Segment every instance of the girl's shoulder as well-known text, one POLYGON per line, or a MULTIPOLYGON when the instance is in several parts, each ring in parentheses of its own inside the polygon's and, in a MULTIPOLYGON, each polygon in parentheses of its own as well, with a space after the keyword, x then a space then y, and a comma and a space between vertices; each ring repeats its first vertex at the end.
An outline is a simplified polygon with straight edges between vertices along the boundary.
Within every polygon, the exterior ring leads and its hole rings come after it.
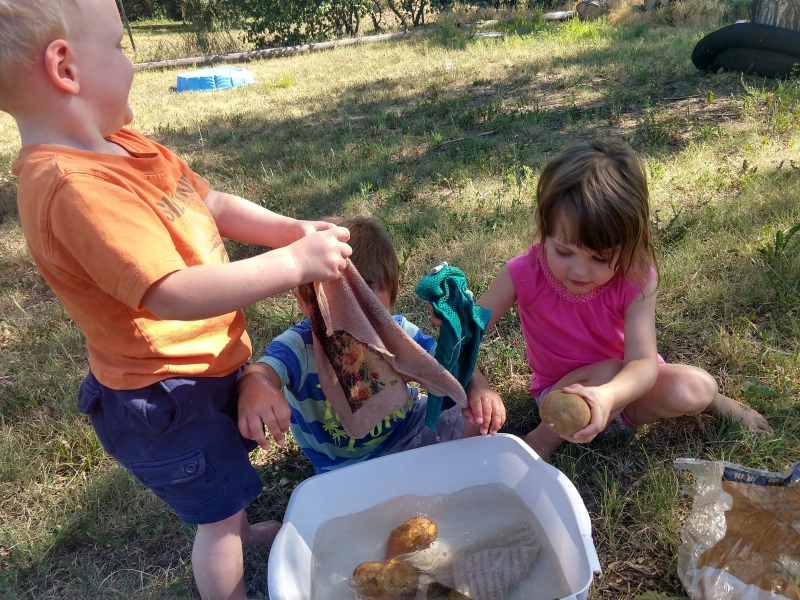
POLYGON ((625 308, 638 297, 642 295, 643 291, 658 276, 656 269, 651 266, 646 267, 638 270, 632 269, 628 276, 624 276, 620 273, 617 275, 618 279, 617 292, 620 300, 625 308), (645 273, 644 277, 640 276, 645 273))
POLYGON ((510 271, 512 271, 512 278, 514 272, 520 273, 533 272, 539 268, 540 242, 536 242, 531 245, 526 253, 516 256, 507 263, 510 271))
POLYGON ((531 245, 526 253, 518 256, 508 261, 507 266, 520 305, 524 305, 537 296, 542 286, 546 284, 541 267, 540 254, 540 245, 538 242, 531 245))

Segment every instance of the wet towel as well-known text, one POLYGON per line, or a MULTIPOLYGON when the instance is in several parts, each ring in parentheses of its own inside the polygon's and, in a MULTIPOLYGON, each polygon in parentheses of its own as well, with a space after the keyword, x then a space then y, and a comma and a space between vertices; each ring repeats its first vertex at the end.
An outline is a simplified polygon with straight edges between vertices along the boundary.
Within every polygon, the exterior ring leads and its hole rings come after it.
MULTIPOLYGON (((432 305, 434 315, 442 321, 435 356, 436 360, 455 377, 465 390, 474 370, 481 341, 491 315, 491 310, 476 305, 473 298, 467 291, 466 277, 462 271, 443 262, 422 279, 415 291, 417 295, 432 305)), ((447 398, 429 391, 425 422, 428 427, 435 430, 441 410, 451 407, 453 398, 447 398)))
POLYGON ((341 420, 342 426, 351 437, 360 438, 366 435, 383 419, 402 408, 408 399, 408 390, 400 374, 423 385, 429 392, 450 397, 461 407, 467 406, 466 394, 457 380, 431 356, 407 335, 377 298, 349 260, 346 269, 337 281, 309 285, 314 351, 322 390, 341 420))
POLYGON ((504 528, 493 537, 464 550, 454 560, 454 587, 473 600, 504 600, 511 589, 527 572, 540 551, 541 545, 532 528, 526 522, 504 528))
MULTIPOLYGON (((427 598, 436 598, 480 600, 504 600, 517 583, 527 574, 541 549, 541 543, 531 525, 525 522, 519 522, 502 529, 485 539, 456 551, 444 552, 445 548, 436 548, 435 558, 426 550, 404 556, 403 560, 422 572, 420 582, 432 584, 428 587, 427 598), (449 558, 435 560, 442 556, 449 558)), ((417 594, 415 600, 425 598, 424 585, 417 594)))

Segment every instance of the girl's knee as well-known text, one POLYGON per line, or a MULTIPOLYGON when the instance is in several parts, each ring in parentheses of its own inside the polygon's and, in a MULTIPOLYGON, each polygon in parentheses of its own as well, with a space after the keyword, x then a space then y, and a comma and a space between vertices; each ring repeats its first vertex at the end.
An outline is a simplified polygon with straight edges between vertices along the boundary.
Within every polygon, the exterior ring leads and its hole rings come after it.
POLYGON ((717 392, 717 384, 714 378, 705 370, 695 367, 686 367, 688 368, 671 382, 671 395, 684 414, 697 414, 703 412, 715 399, 717 392))

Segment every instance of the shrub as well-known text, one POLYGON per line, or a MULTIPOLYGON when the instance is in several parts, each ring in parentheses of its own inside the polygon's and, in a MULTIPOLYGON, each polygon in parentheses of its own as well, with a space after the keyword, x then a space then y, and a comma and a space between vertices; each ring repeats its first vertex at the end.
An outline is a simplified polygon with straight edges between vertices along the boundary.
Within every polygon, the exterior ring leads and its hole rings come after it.
POLYGON ((373 0, 216 0, 227 4, 231 13, 245 16, 243 23, 249 41, 260 47, 294 45, 318 41, 344 35, 354 35, 358 32, 361 21, 375 6, 373 0))

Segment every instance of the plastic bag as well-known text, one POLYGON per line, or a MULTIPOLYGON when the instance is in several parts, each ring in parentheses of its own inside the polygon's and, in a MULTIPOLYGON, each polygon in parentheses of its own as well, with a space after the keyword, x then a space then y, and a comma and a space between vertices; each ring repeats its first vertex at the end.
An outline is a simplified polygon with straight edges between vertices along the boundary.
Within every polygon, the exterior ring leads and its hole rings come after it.
POLYGON ((676 459, 675 466, 692 472, 696 478, 695 487, 683 490, 694 497, 694 508, 681 529, 681 544, 678 554, 678 576, 694 600, 800 600, 800 462, 788 474, 774 473, 747 468, 723 461, 716 462, 691 459, 676 459))

